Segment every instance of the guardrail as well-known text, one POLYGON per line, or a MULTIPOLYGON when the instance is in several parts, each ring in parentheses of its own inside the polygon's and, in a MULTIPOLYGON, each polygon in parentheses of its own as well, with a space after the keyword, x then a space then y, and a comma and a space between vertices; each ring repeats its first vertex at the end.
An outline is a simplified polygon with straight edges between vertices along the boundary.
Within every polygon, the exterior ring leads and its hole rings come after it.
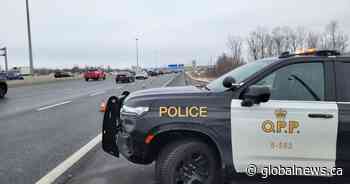
POLYGON ((54 78, 54 76, 52 75, 47 75, 43 76, 33 76, 35 77, 29 76, 27 76, 23 79, 25 80, 8 80, 7 82, 9 87, 14 87, 25 86, 41 84, 56 82, 70 80, 76 80, 83 79, 82 76, 78 75, 72 77, 60 78, 54 78))
POLYGON ((185 79, 186 85, 205 85, 209 83, 211 81, 204 79, 200 78, 196 78, 192 76, 189 72, 185 72, 185 79))

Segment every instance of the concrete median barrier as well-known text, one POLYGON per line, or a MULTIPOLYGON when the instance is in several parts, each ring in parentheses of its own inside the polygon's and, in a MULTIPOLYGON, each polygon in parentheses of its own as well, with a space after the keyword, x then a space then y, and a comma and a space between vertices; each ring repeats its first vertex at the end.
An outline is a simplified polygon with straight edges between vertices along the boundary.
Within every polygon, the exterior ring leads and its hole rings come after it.
POLYGON ((26 76, 25 75, 24 80, 11 80, 7 81, 8 85, 10 88, 14 87, 25 86, 43 84, 57 82, 71 80, 79 80, 84 78, 80 75, 75 75, 71 77, 60 78, 56 78, 52 75, 42 75, 40 76, 26 76))
POLYGON ((185 72, 185 79, 186 85, 205 85, 209 83, 212 79, 205 78, 201 78, 192 76, 190 72, 185 72))

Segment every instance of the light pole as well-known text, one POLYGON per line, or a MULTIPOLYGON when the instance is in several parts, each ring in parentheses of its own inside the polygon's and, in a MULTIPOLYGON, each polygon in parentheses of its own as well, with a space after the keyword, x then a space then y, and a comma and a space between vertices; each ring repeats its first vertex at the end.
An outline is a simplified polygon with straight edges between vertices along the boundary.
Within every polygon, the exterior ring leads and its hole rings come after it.
POLYGON ((30 70, 30 74, 33 75, 34 73, 33 59, 32 50, 31 35, 30 22, 29 5, 28 0, 26 0, 26 9, 27 21, 27 25, 28 39, 29 55, 29 60, 30 70))
POLYGON ((8 68, 7 55, 7 48, 5 47, 1 48, 0 49, 1 50, 5 51, 4 52, 4 53, 0 55, 0 56, 4 56, 5 60, 5 68, 6 74, 8 72, 8 68))
POLYGON ((138 41, 140 39, 136 38, 136 56, 137 66, 137 70, 139 67, 139 54, 138 41))

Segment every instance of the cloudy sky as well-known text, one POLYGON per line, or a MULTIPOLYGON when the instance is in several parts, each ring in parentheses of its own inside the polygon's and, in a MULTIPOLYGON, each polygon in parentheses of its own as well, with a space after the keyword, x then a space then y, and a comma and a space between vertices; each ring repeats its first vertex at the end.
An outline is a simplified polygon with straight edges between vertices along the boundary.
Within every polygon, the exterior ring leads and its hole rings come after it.
MULTIPOLYGON (((91 65, 110 65, 114 67, 128 67, 136 63, 135 50, 135 37, 139 38, 141 64, 146 67, 161 66, 171 63, 180 63, 189 64, 192 59, 196 59, 201 63, 208 63, 211 56, 216 57, 226 50, 225 44, 228 34, 246 36, 250 31, 258 26, 270 28, 274 26, 304 26, 312 30, 321 30, 331 20, 337 20, 345 32, 350 33, 350 0, 291 0, 287 1, 279 0, 149 0, 129 0, 125 1, 113 0, 29 0, 31 13, 32 27, 32 38, 35 67, 49 67, 56 68, 91 65)), ((7 46, 9 50, 9 66, 24 66, 29 64, 28 57, 26 27, 25 0, 1 0, 0 13, 0 46, 7 46)), ((0 63, 3 68, 3 58, 0 58, 0 63)))

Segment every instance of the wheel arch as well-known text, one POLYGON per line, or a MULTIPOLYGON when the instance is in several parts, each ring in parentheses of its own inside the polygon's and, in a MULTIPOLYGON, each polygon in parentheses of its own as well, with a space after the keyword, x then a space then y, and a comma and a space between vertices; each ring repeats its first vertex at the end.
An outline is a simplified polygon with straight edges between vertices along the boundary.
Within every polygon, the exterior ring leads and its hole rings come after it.
POLYGON ((150 146, 151 154, 154 158, 155 159, 163 148, 167 145, 171 143, 182 139, 187 138, 197 139, 206 143, 216 152, 222 168, 226 165, 223 160, 224 157, 222 148, 219 143, 219 141, 217 137, 212 130, 200 124, 196 123, 197 124, 191 123, 174 123, 158 127, 150 131, 148 135, 154 135, 154 137, 149 144, 150 146))

